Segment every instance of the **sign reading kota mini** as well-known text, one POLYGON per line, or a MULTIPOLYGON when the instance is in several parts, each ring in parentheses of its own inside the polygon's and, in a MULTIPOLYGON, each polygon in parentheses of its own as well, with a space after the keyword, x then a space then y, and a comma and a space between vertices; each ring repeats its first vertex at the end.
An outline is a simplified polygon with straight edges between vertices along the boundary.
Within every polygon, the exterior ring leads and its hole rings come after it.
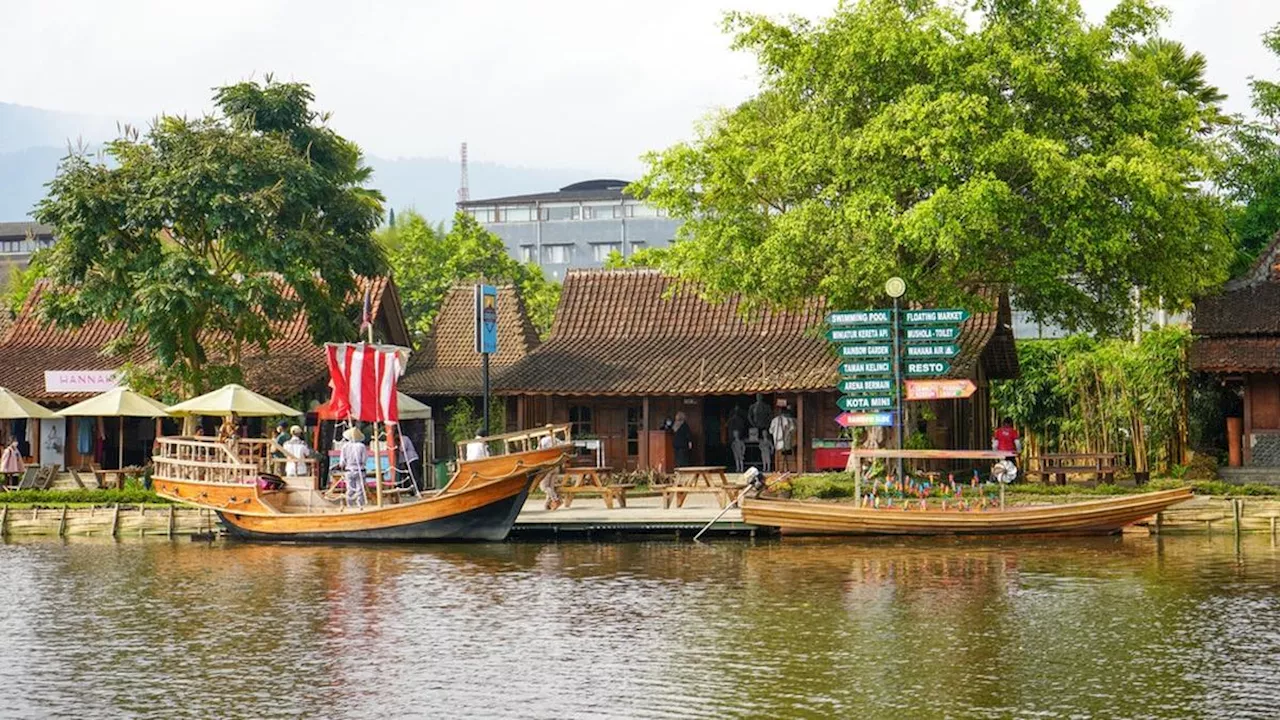
POLYGON ((115 388, 119 385, 118 370, 53 370, 45 372, 45 392, 104 392, 115 388))

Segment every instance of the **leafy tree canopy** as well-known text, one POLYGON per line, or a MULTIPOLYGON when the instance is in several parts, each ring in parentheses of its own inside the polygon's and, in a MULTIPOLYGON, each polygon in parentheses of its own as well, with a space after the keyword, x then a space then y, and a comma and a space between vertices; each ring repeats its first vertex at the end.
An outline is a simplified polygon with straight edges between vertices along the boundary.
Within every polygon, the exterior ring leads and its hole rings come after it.
MULTIPOLYGON (((1229 195, 1238 205, 1232 216, 1232 225, 1239 239, 1239 254, 1235 268, 1242 271, 1280 230, 1280 83, 1254 78, 1251 83, 1253 108, 1258 120, 1241 123, 1232 133, 1233 147, 1228 161, 1223 185, 1229 195)), ((1263 34, 1264 43, 1280 60, 1280 24, 1263 34)))
POLYGON ((538 265, 519 263, 508 254, 501 239, 485 229, 471 216, 461 212, 455 215, 452 228, 446 232, 442 224, 433 226, 416 212, 407 211, 399 214, 395 225, 381 230, 377 238, 387 252, 394 277, 400 290, 407 322, 414 334, 422 335, 428 332, 446 294, 455 283, 483 279, 491 283, 512 284, 519 288, 533 323, 541 334, 549 332, 561 285, 547 280, 538 265))
POLYGON ((862 0, 842 6, 827 21, 782 21, 736 13, 725 21, 736 48, 754 53, 763 79, 757 96, 707 122, 694 140, 648 156, 649 171, 630 190, 686 221, 662 265, 679 275, 701 281, 711 296, 740 291, 750 300, 787 305, 818 293, 840 306, 863 307, 883 303, 882 283, 893 274, 906 278, 911 300, 982 307, 979 286, 1007 287, 1036 318, 1107 333, 1125 329, 1135 318, 1134 290, 1145 304, 1183 307, 1192 296, 1224 280, 1232 247, 1222 202, 1205 188, 1220 163, 1214 135, 1225 121, 1217 106, 1223 96, 1203 81, 1204 58, 1155 35, 1164 13, 1141 0, 1122 0, 1100 24, 1089 24, 1075 0, 978 0, 974 17, 941 0, 862 0))
POLYGON ((42 313, 61 325, 78 325, 94 318, 122 322, 127 331, 113 352, 144 346, 157 361, 159 375, 188 392, 204 389, 211 378, 235 376, 244 347, 265 347, 272 334, 268 323, 305 311, 316 341, 353 338, 356 330, 346 312, 356 276, 383 273, 386 262, 372 235, 382 216, 382 195, 363 186, 371 175, 357 146, 326 127, 326 118, 310 108, 314 96, 306 84, 274 82, 269 76, 264 83, 244 82, 215 90, 216 114, 199 119, 161 116, 144 136, 132 129, 105 147, 106 160, 95 161, 78 152, 66 157, 36 212, 37 220, 55 226, 58 239, 47 260, 46 274, 59 290, 43 294, 42 313))

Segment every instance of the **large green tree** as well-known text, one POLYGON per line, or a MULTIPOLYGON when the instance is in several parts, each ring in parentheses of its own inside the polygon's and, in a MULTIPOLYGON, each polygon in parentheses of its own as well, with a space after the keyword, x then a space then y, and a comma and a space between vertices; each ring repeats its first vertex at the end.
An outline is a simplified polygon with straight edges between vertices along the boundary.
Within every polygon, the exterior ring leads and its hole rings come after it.
POLYGON ((519 288, 534 326, 544 335, 549 330, 560 290, 560 284, 547 280, 539 267, 531 263, 521 263, 510 257, 501 239, 481 226, 472 216, 460 212, 455 215, 452 227, 446 231, 442 225, 432 225, 416 212, 407 211, 398 215, 395 224, 380 231, 378 238, 388 255, 394 277, 400 290, 408 324, 415 334, 422 335, 429 331, 446 293, 455 283, 483 279, 492 283, 509 283, 519 288))
POLYGON ((786 305, 820 294, 840 306, 880 305, 884 280, 896 274, 908 280, 909 299, 980 307, 983 286, 1011 289, 1021 308, 1069 327, 1115 332, 1133 323, 1137 302, 1177 308, 1224 279, 1232 247, 1222 202, 1206 188, 1220 161, 1215 142, 1221 128, 1220 93, 1203 81, 1203 58, 1156 36, 1164 13, 1141 0, 1122 0, 1100 24, 1089 23, 1075 0, 977 0, 972 17, 952 3, 930 0, 863 0, 843 5, 821 23, 736 14, 726 20, 736 48, 754 53, 762 76, 759 93, 739 106, 709 119, 693 140, 647 156, 648 171, 631 190, 685 221, 677 242, 661 262, 670 271, 700 281, 711 296, 741 291, 750 299, 786 305))
POLYGON ((310 108, 314 97, 306 84, 273 82, 269 76, 264 83, 244 82, 215 90, 216 114, 199 118, 160 116, 145 135, 131 129, 105 147, 105 160, 74 153, 65 159, 36 211, 37 220, 54 226, 58 240, 46 260, 46 274, 57 290, 43 294, 42 313, 61 325, 77 325, 93 319, 122 322, 127 331, 111 351, 143 347, 156 359, 155 372, 162 383, 189 393, 236 375, 245 349, 267 346, 271 322, 305 310, 315 340, 345 339, 355 334, 347 309, 357 276, 384 272, 385 258, 372 236, 383 215, 381 194, 363 187, 370 176, 358 147, 326 126, 327 117, 310 108))
MULTIPOLYGON (((1241 269, 1254 259, 1280 229, 1280 83, 1255 77, 1251 83, 1253 108, 1257 119, 1241 122, 1232 133, 1233 148, 1228 161, 1223 184, 1229 195, 1237 204, 1232 215, 1233 227, 1239 239, 1237 269, 1241 269)), ((1280 59, 1280 24, 1263 34, 1263 43, 1280 59)))

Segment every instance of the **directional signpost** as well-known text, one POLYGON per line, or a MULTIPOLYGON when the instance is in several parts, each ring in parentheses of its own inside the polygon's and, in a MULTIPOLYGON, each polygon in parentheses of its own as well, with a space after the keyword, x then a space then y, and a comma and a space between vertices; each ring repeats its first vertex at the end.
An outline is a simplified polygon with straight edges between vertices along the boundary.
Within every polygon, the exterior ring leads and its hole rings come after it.
MULTIPOLYGON (((829 312, 827 339, 835 345, 840 359, 838 390, 843 394, 836 403, 844 411, 835 420, 843 427, 872 426, 898 426, 897 445, 901 448, 903 433, 901 426, 900 390, 906 389, 906 400, 966 398, 975 393, 976 387, 970 380, 930 379, 946 375, 952 368, 952 360, 960 354, 960 325, 971 316, 967 310, 956 308, 899 310, 899 302, 905 291, 905 283, 895 276, 885 284, 886 294, 894 300, 894 308, 829 312), (901 381, 904 374, 911 379, 901 381)), ((902 477, 902 464, 899 458, 897 473, 902 477)), ((861 497, 859 486, 854 493, 861 497)))

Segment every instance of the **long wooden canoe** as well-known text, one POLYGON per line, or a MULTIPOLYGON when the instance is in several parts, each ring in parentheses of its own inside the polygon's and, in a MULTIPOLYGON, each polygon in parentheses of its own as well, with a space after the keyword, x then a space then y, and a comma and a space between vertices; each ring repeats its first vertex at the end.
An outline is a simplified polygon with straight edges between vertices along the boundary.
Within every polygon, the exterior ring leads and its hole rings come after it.
POLYGON ((198 463, 171 458, 157 458, 153 487, 162 497, 215 510, 231 536, 241 539, 287 541, 367 541, 504 540, 533 485, 564 462, 564 447, 552 447, 464 462, 441 492, 378 507, 370 505, 362 509, 340 507, 303 489, 261 490, 258 485, 256 472, 240 481, 227 481, 226 472, 216 478, 198 463), (183 472, 188 464, 201 472, 183 472))
POLYGON ((783 534, 810 535, 901 535, 1108 534, 1193 497, 1189 487, 1171 490, 1123 496, 1068 504, 1006 508, 1002 510, 966 511, 959 510, 883 508, 858 508, 851 504, 758 498, 744 499, 741 507, 745 523, 779 528, 783 534))

